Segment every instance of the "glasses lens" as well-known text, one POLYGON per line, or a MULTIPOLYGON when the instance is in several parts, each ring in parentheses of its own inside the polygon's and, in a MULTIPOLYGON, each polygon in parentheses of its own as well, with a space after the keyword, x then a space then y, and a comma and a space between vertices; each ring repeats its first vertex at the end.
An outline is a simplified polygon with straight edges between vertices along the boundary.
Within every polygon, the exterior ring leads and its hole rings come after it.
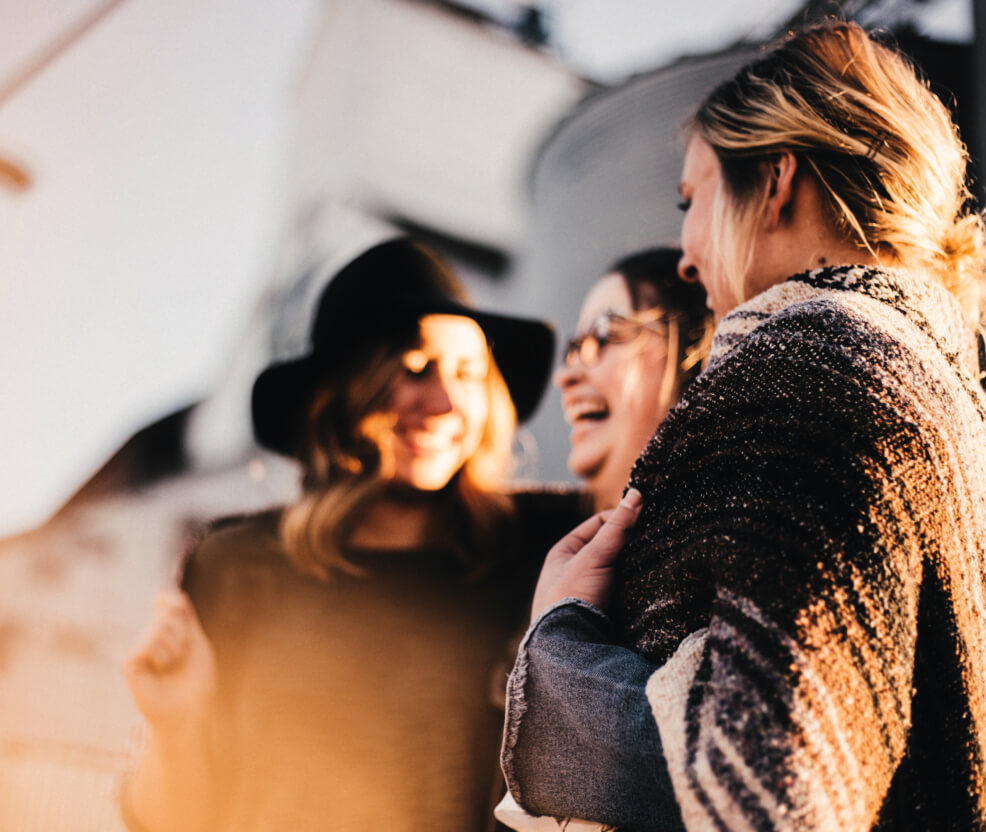
POLYGON ((571 339, 568 343, 565 354, 565 364, 571 367, 576 356, 581 364, 586 367, 592 367, 599 362, 602 351, 609 341, 611 334, 610 315, 606 315, 595 320, 586 332, 571 339))
POLYGON ((571 339, 567 344, 564 356, 564 363, 568 366, 573 366, 576 356, 584 367, 593 367, 601 360, 604 349, 610 344, 620 344, 632 342, 638 338, 645 329, 666 337, 668 324, 672 319, 659 307, 642 314, 626 317, 611 312, 597 318, 586 332, 571 339))
POLYGON ((580 348, 580 339, 574 338, 567 342, 563 356, 562 363, 567 366, 571 366, 574 362, 575 357, 578 355, 580 348))
POLYGON ((584 366, 590 367, 595 365, 598 362, 600 353, 604 342, 601 343, 600 338, 596 331, 591 331, 582 337, 579 353, 580 360, 584 366))

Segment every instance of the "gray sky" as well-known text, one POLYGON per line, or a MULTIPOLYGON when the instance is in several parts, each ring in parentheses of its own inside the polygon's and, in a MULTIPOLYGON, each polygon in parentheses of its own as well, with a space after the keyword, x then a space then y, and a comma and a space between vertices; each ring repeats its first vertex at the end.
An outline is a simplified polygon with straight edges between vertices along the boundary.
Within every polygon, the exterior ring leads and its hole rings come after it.
MULTIPOLYGON (((561 58, 588 78, 604 83, 617 83, 636 71, 645 71, 673 60, 684 54, 711 51, 725 47, 740 39, 763 39, 805 4, 804 0, 618 0, 540 0, 536 3, 548 16, 553 45, 561 58)), ((921 31, 944 40, 959 41, 970 39, 972 29, 972 0, 927 0, 923 3, 912 3, 907 13, 921 31)), ((463 5, 484 12, 497 19, 512 20, 526 3, 521 0, 457 0, 463 5)), ((899 0, 884 0, 876 10, 885 15, 892 5, 904 6, 899 0)))

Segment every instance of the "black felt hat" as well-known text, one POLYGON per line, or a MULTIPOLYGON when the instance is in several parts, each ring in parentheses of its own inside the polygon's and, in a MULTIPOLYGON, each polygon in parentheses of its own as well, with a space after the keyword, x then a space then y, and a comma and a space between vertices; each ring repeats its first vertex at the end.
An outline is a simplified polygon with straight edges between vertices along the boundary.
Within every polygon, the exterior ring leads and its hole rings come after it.
POLYGON ((453 314, 473 319, 482 329, 513 400, 519 422, 534 414, 550 376, 554 347, 553 328, 541 321, 479 311, 468 304, 463 288, 448 266, 434 253, 421 244, 403 237, 373 246, 342 268, 324 288, 311 326, 309 351, 298 358, 270 365, 255 380, 251 399, 254 433, 261 446, 289 456, 298 455, 309 401, 319 386, 346 377, 375 346, 388 343, 399 349, 413 342, 420 317, 430 314, 453 314))

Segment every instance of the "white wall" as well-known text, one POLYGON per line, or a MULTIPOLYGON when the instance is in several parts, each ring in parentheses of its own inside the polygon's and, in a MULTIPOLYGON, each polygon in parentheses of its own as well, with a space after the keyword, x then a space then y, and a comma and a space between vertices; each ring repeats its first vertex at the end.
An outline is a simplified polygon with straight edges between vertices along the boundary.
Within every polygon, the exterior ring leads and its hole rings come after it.
MULTIPOLYGON (((0 187, 0 536, 44 520, 133 430, 209 390, 255 300, 280 214, 276 199, 287 98, 318 2, 314 0, 128 0, 0 109, 0 153, 27 167, 36 183, 24 194, 0 187)), ((96 3, 72 0, 3 0, 0 4, 0 81, 96 3)))

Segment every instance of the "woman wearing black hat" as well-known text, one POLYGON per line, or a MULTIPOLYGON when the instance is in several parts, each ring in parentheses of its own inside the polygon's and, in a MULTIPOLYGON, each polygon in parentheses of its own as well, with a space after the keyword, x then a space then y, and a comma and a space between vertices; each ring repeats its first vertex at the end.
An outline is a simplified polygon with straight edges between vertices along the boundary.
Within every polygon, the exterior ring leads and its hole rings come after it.
POLYGON ((578 499, 570 493, 505 493, 502 488, 515 420, 532 414, 549 374, 554 335, 543 323, 478 312, 464 303, 457 281, 433 253, 402 238, 373 247, 342 270, 324 292, 315 317, 309 355, 267 368, 257 379, 253 394, 254 428, 260 443, 303 462, 303 496, 285 510, 217 523, 192 551, 179 592, 160 596, 151 627, 125 668, 132 693, 150 728, 147 749, 123 794, 130 826, 152 830, 420 830, 457 832, 487 829, 499 779, 496 761, 502 713, 494 702, 505 680, 505 648, 527 611, 542 552, 579 519, 578 499))

